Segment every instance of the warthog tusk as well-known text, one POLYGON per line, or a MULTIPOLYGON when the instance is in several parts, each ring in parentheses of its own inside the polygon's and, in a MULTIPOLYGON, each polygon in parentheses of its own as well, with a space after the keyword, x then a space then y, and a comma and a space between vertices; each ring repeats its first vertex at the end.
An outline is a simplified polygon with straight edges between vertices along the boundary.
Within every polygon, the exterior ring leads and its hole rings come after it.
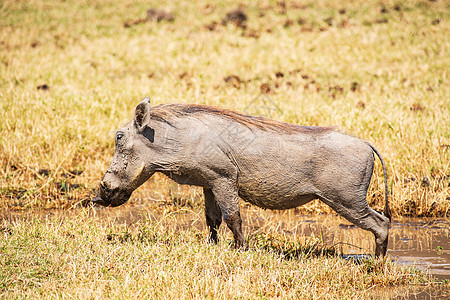
POLYGON ((104 181, 101 181, 100 184, 100 186, 104 188, 105 189, 107 189, 107 187, 104 181))

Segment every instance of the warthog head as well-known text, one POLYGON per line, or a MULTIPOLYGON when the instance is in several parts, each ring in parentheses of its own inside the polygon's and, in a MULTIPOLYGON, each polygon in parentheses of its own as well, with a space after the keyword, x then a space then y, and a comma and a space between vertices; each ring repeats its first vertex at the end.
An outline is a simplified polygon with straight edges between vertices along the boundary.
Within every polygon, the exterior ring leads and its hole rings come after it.
POLYGON ((116 132, 115 147, 115 151, 111 162, 100 184, 97 196, 92 202, 105 206, 118 206, 124 204, 130 197, 133 191, 153 175, 154 172, 149 158, 152 154, 151 147, 154 137, 154 130, 148 126, 150 117, 150 98, 145 98, 136 108, 134 119, 125 126, 116 132))

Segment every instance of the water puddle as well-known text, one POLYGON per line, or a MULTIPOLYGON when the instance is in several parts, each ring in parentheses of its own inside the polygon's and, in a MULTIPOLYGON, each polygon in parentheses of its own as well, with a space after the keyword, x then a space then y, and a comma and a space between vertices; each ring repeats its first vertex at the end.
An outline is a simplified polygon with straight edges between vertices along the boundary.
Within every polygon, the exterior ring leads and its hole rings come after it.
POLYGON ((408 299, 412 300, 437 299, 450 299, 450 290, 442 286, 404 286, 392 288, 393 287, 376 288, 372 290, 372 295, 370 299, 408 299))
MULTIPOLYGON (((275 232, 292 235, 321 237, 326 246, 338 246, 349 260, 358 260, 374 252, 374 239, 372 233, 360 229, 339 216, 331 215, 322 215, 306 216, 297 214, 294 210, 279 212, 264 210, 251 206, 244 205, 241 209, 241 215, 243 219, 244 234, 252 234, 260 232, 275 232)), ((412 265, 428 272, 436 278, 450 280, 450 219, 419 219, 406 218, 393 221, 390 230, 388 253, 392 259, 401 265, 412 265)), ((127 205, 119 208, 103 208, 93 209, 87 212, 100 218, 114 219, 118 223, 132 224, 141 220, 160 220, 163 214, 176 214, 177 227, 195 227, 205 231, 206 237, 206 226, 203 211, 178 208, 166 203, 149 206, 144 205, 132 206, 127 205)), ((30 219, 38 216, 42 218, 49 218, 62 215, 76 217, 82 212, 78 210, 67 211, 57 210, 52 211, 8 212, 0 212, 0 220, 30 219)), ((231 234, 225 226, 221 226, 221 235, 225 235, 227 239, 231 239, 231 234)))
POLYGON ((423 220, 411 219, 406 219, 399 222, 393 222, 390 237, 390 242, 389 253, 400 265, 414 265, 421 269, 428 270, 429 273, 438 278, 450 280, 450 220, 436 219, 423 220))
MULTIPOLYGON (((412 265, 428 272, 436 278, 450 280, 450 219, 410 219, 405 218, 400 220, 393 220, 390 230, 388 251, 389 257, 401 265, 412 265)), ((309 235, 321 236, 326 245, 337 245, 349 260, 358 260, 369 254, 373 254, 375 245, 373 234, 357 227, 338 216, 332 215, 307 216, 297 215, 293 212, 275 213, 251 209, 247 212, 244 211, 243 216, 250 227, 254 230, 260 226, 260 230, 276 227, 278 231, 288 234, 309 235)))

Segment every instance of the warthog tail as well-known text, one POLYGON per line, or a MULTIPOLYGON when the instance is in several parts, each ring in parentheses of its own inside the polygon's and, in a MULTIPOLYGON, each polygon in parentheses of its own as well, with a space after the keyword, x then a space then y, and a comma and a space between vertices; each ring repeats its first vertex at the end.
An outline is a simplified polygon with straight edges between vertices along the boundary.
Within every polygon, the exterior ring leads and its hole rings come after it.
POLYGON ((372 144, 368 143, 367 143, 372 149, 374 152, 379 158, 381 162, 383 169, 384 176, 385 190, 385 205, 384 214, 391 222, 391 214, 389 206, 388 197, 388 191, 387 172, 386 167, 383 159, 381 155, 378 151, 372 144))

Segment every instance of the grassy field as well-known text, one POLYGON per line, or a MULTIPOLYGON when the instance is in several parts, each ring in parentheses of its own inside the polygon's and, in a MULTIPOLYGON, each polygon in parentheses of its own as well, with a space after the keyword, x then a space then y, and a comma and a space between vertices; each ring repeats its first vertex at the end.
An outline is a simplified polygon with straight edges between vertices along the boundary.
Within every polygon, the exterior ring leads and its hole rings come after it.
MULTIPOLYGON (((135 106, 145 96, 150 96, 154 104, 176 102, 201 103, 215 105, 304 125, 335 125, 344 131, 367 140, 377 147, 387 162, 392 199, 391 206, 394 216, 449 216, 450 148, 449 21, 450 10, 444 1, 311 1, 283 2, 269 1, 244 5, 234 1, 223 1, 219 3, 175 1, 160 7, 157 1, 6 1, 0 3, 0 90, 2 117, 0 123, 0 206, 5 208, 56 207, 73 207, 90 198, 112 156, 114 130, 132 117, 135 106), (145 21, 148 8, 159 8, 171 13, 174 20, 145 21), (242 23, 225 20, 226 13, 240 7, 248 20, 242 23)), ((172 197, 166 191, 171 185, 166 178, 154 177, 133 199, 149 197, 160 199, 172 197)), ((369 203, 380 210, 383 206, 382 172, 379 163, 369 195, 369 203)), ((330 211, 325 205, 316 202, 303 209, 307 211, 330 211)), ((187 190, 185 195, 201 202, 201 194, 194 190, 187 190)))
MULTIPOLYGON (((174 299, 208 298, 215 299, 267 299, 271 298, 288 299, 316 299, 320 298, 337 299, 367 299, 375 294, 380 288, 391 287, 388 297, 408 295, 413 287, 420 284, 432 284, 433 279, 417 269, 402 267, 388 261, 367 260, 359 264, 341 259, 334 248, 324 246, 316 236, 300 240, 298 236, 289 236, 270 233, 249 234, 249 250, 234 250, 232 246, 232 235, 224 232, 222 241, 217 245, 207 244, 204 232, 178 222, 185 214, 193 214, 184 210, 166 211, 155 221, 145 220, 130 224, 120 224, 113 218, 100 218, 95 216, 95 211, 85 209, 78 213, 77 217, 60 215, 44 218, 33 217, 12 221, 3 221, 0 225, 0 298, 65 298, 90 299, 94 298, 147 299, 163 298, 174 299), (407 290, 394 290, 392 286, 407 286, 407 290)), ((441 287, 450 289, 447 282, 441 287)))
MULTIPOLYGON (((242 1, 171 1, 163 4, 159 1, 102 0, 90 1, 24 1, 2 0, 0 4, 0 197, 0 210, 30 210, 38 208, 79 208, 90 200, 112 157, 115 130, 132 117, 136 105, 145 96, 151 97, 154 104, 177 102, 215 105, 303 125, 336 125, 343 131, 370 141, 382 154, 387 164, 391 198, 391 210, 394 216, 450 216, 450 113, 449 56, 450 8, 446 1, 321 1, 262 1, 246 4, 242 1), (168 13, 147 17, 147 9, 162 9, 168 13), (225 15, 238 7, 244 15, 233 19, 225 15)), ((178 224, 176 220, 187 206, 203 219, 201 190, 178 185, 163 176, 156 175, 134 193, 129 205, 151 202, 171 207, 159 221, 142 221, 129 226, 96 217, 93 208, 78 209, 76 217, 33 218, 0 223, 0 298, 102 298, 158 298, 367 298, 379 287, 430 283, 434 280, 415 269, 401 267, 387 261, 369 260, 359 265, 339 258, 337 249, 322 245, 320 239, 272 234, 270 230, 249 235, 249 251, 232 250, 230 233, 222 230, 222 241, 217 247, 205 243, 205 232, 178 224)), ((382 210, 384 205, 382 166, 378 163, 367 200, 372 207, 382 210)), ((332 212, 323 203, 314 202, 296 210, 307 213, 332 212)))
MULTIPOLYGON (((132 117, 135 106, 145 96, 150 96, 154 104, 178 102, 211 104, 303 125, 335 125, 343 131, 368 140, 377 147, 387 162, 392 199, 391 206, 394 216, 449 216, 450 148, 449 21, 450 11, 445 1, 307 1, 287 2, 267 1, 245 5, 235 1, 223 1, 219 3, 176 1, 159 6, 157 1, 7 1, 0 2, 0 108, 2 112, 0 123, 0 206, 4 208, 60 208, 75 207, 91 197, 112 156, 114 130, 132 117), (151 8, 159 8, 171 13, 174 20, 146 21, 146 11, 151 8), (239 7, 246 14, 247 22, 234 22, 224 18, 228 12, 239 7)), ((150 198, 170 200, 171 183, 165 178, 157 176, 137 192, 132 200, 150 198)), ((372 206, 383 209, 382 169, 378 165, 368 197, 372 206)), ((195 189, 183 190, 183 196, 201 202, 201 194, 195 189)), ((330 210, 316 201, 304 208, 306 212, 330 210)))

